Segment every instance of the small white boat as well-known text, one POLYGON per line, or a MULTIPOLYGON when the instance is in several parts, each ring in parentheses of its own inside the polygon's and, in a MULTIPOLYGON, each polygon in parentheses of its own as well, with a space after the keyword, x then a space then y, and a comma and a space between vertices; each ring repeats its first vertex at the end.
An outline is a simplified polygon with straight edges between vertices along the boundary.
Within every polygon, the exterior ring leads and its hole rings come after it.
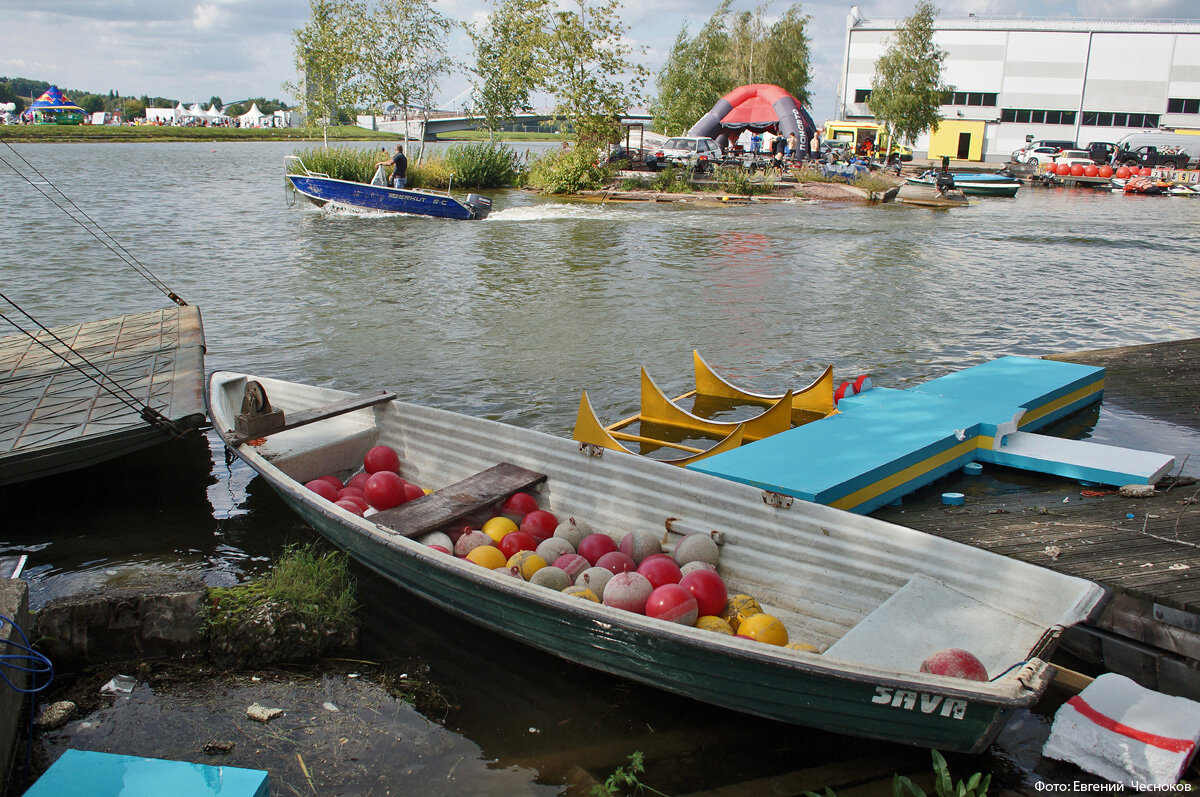
POLYGON ((1063 627, 1082 621, 1098 608, 1106 592, 1089 582, 895 525, 630 455, 500 423, 392 400, 390 394, 360 397, 338 391, 225 371, 210 376, 208 399, 212 422, 226 444, 255 470, 315 529, 367 566, 413 593, 474 623, 576 663, 742 712, 842 733, 952 750, 979 751, 988 745, 1015 710, 1034 704, 1053 676, 1047 660, 1063 627), (438 551, 409 538, 480 510, 489 511, 515 490, 528 490, 558 518, 575 517, 617 540, 638 528, 662 535, 667 551, 692 532, 720 541, 719 573, 731 591, 751 595, 809 650, 792 649, 647 617, 549 589, 438 551), (305 482, 327 474, 345 479, 360 468, 365 452, 382 443, 398 451, 401 476, 434 492, 394 509, 362 518, 304 488, 305 482), (919 671, 932 651, 965 647, 984 663, 991 680, 967 680, 919 671))

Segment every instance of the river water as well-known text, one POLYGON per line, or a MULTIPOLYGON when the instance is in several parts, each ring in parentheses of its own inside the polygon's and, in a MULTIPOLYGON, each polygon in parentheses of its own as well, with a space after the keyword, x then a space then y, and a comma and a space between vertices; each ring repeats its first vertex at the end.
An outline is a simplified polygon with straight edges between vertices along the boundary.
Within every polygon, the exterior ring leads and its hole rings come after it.
MULTIPOLYGON (((1034 355, 1200 336, 1200 264, 1195 243, 1200 201, 1025 187, 1015 199, 983 199, 952 211, 800 201, 756 207, 572 202, 497 190, 490 219, 469 223, 287 206, 281 162, 291 143, 20 145, 17 150, 172 289, 204 313, 208 371, 226 368, 351 390, 388 388, 406 399, 568 436, 584 388, 603 421, 627 416, 637 407, 639 366, 645 366, 667 393, 689 390, 693 348, 738 385, 772 391, 806 384, 831 362, 839 379, 869 372, 876 384, 903 387, 1006 354, 1034 355)), ((215 584, 231 584, 263 569, 284 543, 311 535, 243 465, 227 466, 212 438, 134 462, 0 492, 1 553, 28 552, 32 604, 148 570, 186 571, 215 584)), ((378 584, 369 585, 367 610, 410 631, 378 646, 377 656, 425 656, 432 675, 453 682, 459 707, 445 725, 476 745, 496 770, 522 769, 531 785, 540 775, 524 747, 533 697, 547 689, 583 689, 582 713, 620 710, 641 747, 660 710, 710 727, 712 710, 587 673, 479 632, 378 584), (513 666, 536 669, 523 679, 506 666, 504 697, 456 679, 463 656, 487 657, 494 650, 513 666)), ((160 308, 166 299, 6 168, 0 174, 0 276, 4 292, 49 327, 160 308)), ((757 739, 741 762, 701 755, 653 785, 679 793, 834 760, 849 741, 719 713, 730 749, 757 739)), ((1092 439, 1200 456, 1198 441, 1123 413, 1101 411, 1092 439)), ((1000 770, 1032 736, 1020 737, 981 765, 1000 770)), ((621 745, 611 722, 594 744, 621 745)), ((508 775, 495 781, 497 792, 512 787, 508 775)), ((1044 717, 1025 718, 1044 732, 1044 717)))

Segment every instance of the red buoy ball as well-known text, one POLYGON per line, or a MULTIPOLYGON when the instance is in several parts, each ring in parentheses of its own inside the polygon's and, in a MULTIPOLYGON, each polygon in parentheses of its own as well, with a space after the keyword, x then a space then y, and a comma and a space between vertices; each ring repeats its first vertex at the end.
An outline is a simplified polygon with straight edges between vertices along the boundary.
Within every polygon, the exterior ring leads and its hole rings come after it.
POLYGON ((674 559, 680 566, 693 561, 701 561, 716 566, 719 558, 719 550, 716 543, 709 534, 701 533, 694 533, 686 536, 679 542, 674 551, 674 559))
POLYGON ((668 583, 677 584, 680 580, 682 575, 678 565, 668 558, 648 558, 639 565, 637 572, 643 576, 656 588, 668 583))
POLYGON ((327 481, 320 479, 316 479, 305 484, 306 488, 326 500, 333 502, 338 500, 338 490, 331 484, 327 481))
POLYGON ((603 599, 605 587, 615 574, 611 571, 602 567, 597 566, 586 569, 579 575, 575 581, 576 585, 583 586, 591 590, 596 594, 599 599, 603 599))
POLYGON ((925 659, 920 666, 920 672, 978 681, 989 681, 986 669, 980 660, 971 653, 965 650, 956 648, 949 648, 935 652, 925 659))
POLYGON ((519 525, 520 530, 530 534, 540 542, 554 536, 556 528, 559 524, 558 519, 551 513, 544 510, 535 509, 525 515, 519 525))
POLYGON ((339 478, 333 475, 319 476, 317 480, 327 481, 339 491, 345 486, 339 478))
POLYGON ((512 558, 518 551, 534 551, 537 547, 537 542, 533 536, 524 532, 518 531, 507 534, 499 541, 498 546, 507 558, 512 558))
POLYGON ((1085 167, 1081 164, 1075 164, 1070 167, 1070 174, 1074 176, 1084 176, 1085 167))
POLYGON ((528 493, 519 492, 514 494, 504 501, 501 507, 501 514, 511 517, 518 523, 529 513, 539 508, 536 499, 528 493))
POLYGON ((417 485, 407 482, 406 482, 404 486, 405 502, 415 500, 418 498, 424 497, 425 491, 417 485))
POLYGON ((648 556, 662 552, 662 548, 659 535, 653 531, 643 530, 636 530, 625 535, 622 539, 619 546, 621 552, 631 557, 634 562, 639 564, 648 556))
POLYGON ((586 558, 578 554, 566 554, 557 558, 552 564, 566 572, 572 581, 573 584, 579 575, 589 568, 591 564, 586 558))
POLYGON ((1084 176, 1093 177, 1097 177, 1099 174, 1099 168, 1095 165, 1091 165, 1084 167, 1084 176))
POLYGON ((1114 172, 1111 166, 1107 165, 1100 166, 1098 172, 1098 176, 1104 178, 1110 178, 1114 176, 1114 172))
POLYGON ((399 506, 405 502, 405 481, 394 472, 385 470, 373 473, 367 482, 364 492, 365 498, 371 506, 378 510, 383 510, 399 506))
POLYGON ((348 501, 355 503, 364 514, 369 507, 369 503, 361 492, 348 488, 339 491, 337 498, 337 502, 348 501))
POLYGON ((454 545, 454 554, 461 558, 467 556, 474 548, 493 544, 492 538, 484 532, 477 530, 471 530, 460 536, 454 545))
POLYGON ((654 588, 649 580, 637 572, 629 572, 615 575, 610 579, 605 587, 603 603, 608 606, 644 615, 646 603, 654 588))
POLYGON ((599 533, 592 533, 583 538, 577 547, 578 553, 586 559, 590 565, 595 565, 599 558, 605 554, 617 550, 617 544, 612 538, 605 534, 599 533))
POLYGON ((1138 170, 1138 175, 1141 176, 1148 177, 1152 176, 1152 169, 1148 167, 1143 167, 1138 170))
POLYGON ((362 517, 364 514, 364 510, 354 501, 343 499, 334 502, 334 505, 344 509, 358 516, 362 517))
POLYGON ((1071 167, 1066 164, 1057 164, 1054 168, 1055 174, 1062 176, 1069 175, 1071 167))
POLYGON ((596 561, 595 566, 611 571, 614 574, 633 571, 637 569, 636 563, 632 557, 621 551, 613 551, 603 555, 596 561))
POLYGON ((379 472, 388 471, 399 474, 400 466, 400 460, 396 451, 388 446, 380 445, 370 449, 364 457, 364 468, 367 473, 372 474, 379 472))
POLYGON ((1125 166, 1119 166, 1113 175, 1119 179, 1128 179, 1131 175, 1130 169, 1125 166))
POLYGON ((700 615, 720 615, 726 607, 728 599, 727 589, 723 581, 716 572, 705 570, 698 570, 682 576, 679 585, 689 591, 696 600, 700 615))
POLYGON ((698 618, 698 604, 693 594, 679 584, 667 584, 654 589, 645 603, 645 613, 648 617, 665 620, 688 626, 693 626, 698 618))

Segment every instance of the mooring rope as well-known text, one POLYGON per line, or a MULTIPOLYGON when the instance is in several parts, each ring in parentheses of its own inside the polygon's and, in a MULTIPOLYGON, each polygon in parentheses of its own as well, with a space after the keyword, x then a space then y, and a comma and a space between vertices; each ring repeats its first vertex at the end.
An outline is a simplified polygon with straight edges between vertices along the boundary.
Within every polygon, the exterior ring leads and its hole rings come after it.
POLYGON ((24 180, 118 257, 137 273, 179 306, 187 306, 187 302, 176 294, 110 234, 15 149, 7 140, 0 138, 4 145, 43 182, 36 182, 1 154, 0 161, 6 165, 19 177, 24 180), (70 208, 43 187, 43 185, 50 187, 70 208))
POLYGON ((163 429, 178 437, 185 435, 185 430, 179 428, 172 420, 146 403, 140 400, 98 366, 42 324, 10 298, 0 292, 0 297, 40 329, 60 344, 64 349, 77 357, 97 374, 99 378, 70 360, 63 352, 59 351, 1 311, 0 317, 74 370, 135 412, 148 423, 163 429), (111 383, 116 388, 110 387, 107 383, 111 383))

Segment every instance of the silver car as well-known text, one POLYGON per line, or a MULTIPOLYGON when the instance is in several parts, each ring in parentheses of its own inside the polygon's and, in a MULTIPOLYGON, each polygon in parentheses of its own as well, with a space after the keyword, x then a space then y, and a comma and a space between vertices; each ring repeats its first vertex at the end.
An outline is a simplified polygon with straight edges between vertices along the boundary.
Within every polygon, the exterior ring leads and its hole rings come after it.
POLYGON ((679 137, 668 139, 656 154, 659 160, 670 165, 700 169, 720 159, 721 153, 717 143, 712 138, 704 137, 679 137))

